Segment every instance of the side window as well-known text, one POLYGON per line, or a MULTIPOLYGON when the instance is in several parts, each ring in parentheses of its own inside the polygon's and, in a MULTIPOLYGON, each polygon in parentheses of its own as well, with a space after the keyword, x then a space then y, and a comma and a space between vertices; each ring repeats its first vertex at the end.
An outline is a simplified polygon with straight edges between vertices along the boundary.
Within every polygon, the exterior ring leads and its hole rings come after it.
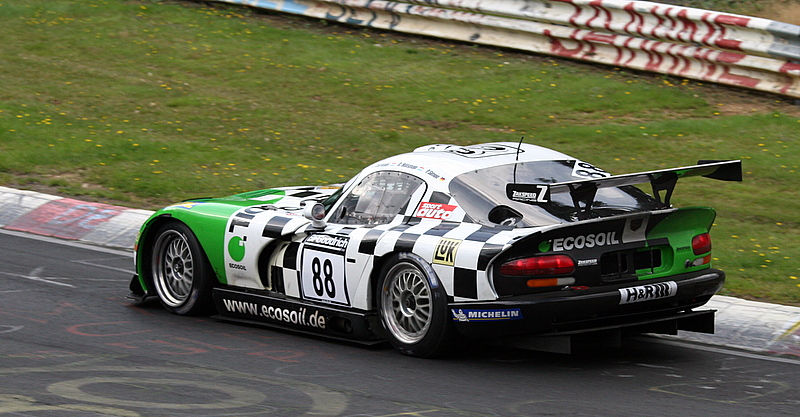
POLYGON ((342 203, 330 219, 334 223, 372 225, 389 223, 399 214, 405 211, 411 198, 420 187, 424 187, 424 181, 412 175, 397 172, 385 171, 374 173, 366 177, 346 196, 342 199, 342 203))

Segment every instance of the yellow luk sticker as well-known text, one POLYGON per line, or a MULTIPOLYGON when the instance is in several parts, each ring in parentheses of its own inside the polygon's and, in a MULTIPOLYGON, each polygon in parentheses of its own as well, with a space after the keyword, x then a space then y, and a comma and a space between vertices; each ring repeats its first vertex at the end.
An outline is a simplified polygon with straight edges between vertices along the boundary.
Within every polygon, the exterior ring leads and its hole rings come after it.
POLYGON ((462 241, 462 240, 443 238, 437 243, 433 257, 433 263, 451 266, 455 265, 454 264, 457 251, 462 241))

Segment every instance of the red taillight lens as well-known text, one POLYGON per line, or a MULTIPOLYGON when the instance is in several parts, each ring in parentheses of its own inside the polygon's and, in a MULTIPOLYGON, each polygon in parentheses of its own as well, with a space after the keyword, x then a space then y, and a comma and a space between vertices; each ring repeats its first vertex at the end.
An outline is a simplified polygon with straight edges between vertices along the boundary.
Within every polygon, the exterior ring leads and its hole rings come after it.
POLYGON ((701 255, 710 252, 712 248, 712 244, 710 236, 707 232, 694 237, 692 240, 692 246, 694 255, 701 255))
POLYGON ((548 256, 543 256, 520 259, 515 260, 504 263, 500 268, 500 274, 508 276, 532 276, 568 274, 574 272, 575 268, 575 263, 569 256, 563 255, 550 255, 548 256))

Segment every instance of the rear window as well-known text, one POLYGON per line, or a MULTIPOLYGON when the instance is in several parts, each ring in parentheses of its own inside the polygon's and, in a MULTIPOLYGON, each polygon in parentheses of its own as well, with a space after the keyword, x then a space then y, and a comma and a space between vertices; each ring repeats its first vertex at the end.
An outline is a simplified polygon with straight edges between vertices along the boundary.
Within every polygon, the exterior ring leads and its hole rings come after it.
MULTIPOLYGON (((606 172, 591 165, 577 160, 521 162, 481 169, 462 174, 451 181, 450 192, 457 202, 474 222, 490 226, 501 225, 520 227, 538 226, 577 221, 577 211, 568 193, 551 195, 551 203, 543 206, 527 204, 510 200, 506 195, 506 185, 510 183, 522 183, 533 184, 554 183, 609 176, 606 172)), ((652 210, 657 208, 657 202, 646 193, 633 186, 626 186, 599 189, 593 202, 591 216, 600 217, 630 212, 652 210)))

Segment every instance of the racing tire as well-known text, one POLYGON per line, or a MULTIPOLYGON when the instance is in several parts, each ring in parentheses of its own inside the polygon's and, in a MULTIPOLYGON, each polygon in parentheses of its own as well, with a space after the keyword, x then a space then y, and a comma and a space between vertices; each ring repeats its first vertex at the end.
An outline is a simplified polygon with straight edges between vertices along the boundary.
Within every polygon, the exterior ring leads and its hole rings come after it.
POLYGON ((448 313, 446 292, 431 266, 421 258, 413 254, 401 253, 392 256, 381 270, 377 301, 379 314, 387 337, 392 346, 404 354, 411 356, 427 358, 442 356, 448 353, 455 336, 455 330, 448 313))
POLYGON ((170 222, 161 226, 157 232, 152 254, 151 262, 153 283, 160 302, 168 312, 180 315, 205 315, 213 313, 215 309, 212 297, 212 289, 216 280, 209 262, 197 239, 188 226, 179 222, 170 222))

